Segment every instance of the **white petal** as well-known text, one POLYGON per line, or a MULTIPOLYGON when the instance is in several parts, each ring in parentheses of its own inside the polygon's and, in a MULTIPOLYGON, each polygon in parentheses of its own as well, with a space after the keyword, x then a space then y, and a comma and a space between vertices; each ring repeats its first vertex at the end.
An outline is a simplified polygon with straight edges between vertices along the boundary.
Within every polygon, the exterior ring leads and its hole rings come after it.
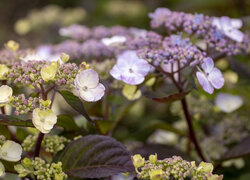
POLYGON ((203 61, 202 65, 201 65, 203 70, 207 73, 209 73, 213 70, 214 66, 214 62, 213 62, 212 58, 208 57, 206 58, 204 58, 203 61))
POLYGON ((220 18, 214 18, 212 22, 212 25, 216 26, 220 31, 222 28, 220 20, 220 18))
POLYGON ((240 31, 236 29, 231 29, 226 31, 225 30, 225 35, 232 39, 233 40, 237 41, 238 42, 242 42, 244 38, 244 33, 243 33, 240 31))
POLYGON ((100 100, 104 95, 105 91, 105 87, 100 83, 94 88, 85 90, 84 92, 84 90, 80 90, 79 93, 80 97, 84 100, 90 102, 94 102, 100 100))
POLYGON ((84 87, 93 88, 97 86, 99 82, 99 78, 97 72, 91 69, 86 69, 88 70, 81 71, 76 77, 75 82, 77 86, 84 87))
POLYGON ((210 83, 207 78, 204 74, 200 72, 196 72, 196 75, 198 80, 204 91, 209 92, 207 93, 212 94, 214 92, 214 88, 213 87, 210 83))
POLYGON ((5 169, 4 165, 0 162, 0 177, 4 176, 5 174, 5 169))
POLYGON ((216 106, 218 106, 221 111, 228 113, 235 111, 237 109, 242 106, 243 102, 242 98, 240 96, 228 94, 226 93, 219 93, 216 97, 215 102, 216 106))
POLYGON ((21 145, 13 141, 7 140, 3 145, 0 150, 0 155, 1 159, 3 159, 7 161, 11 161, 16 162, 20 160, 21 158, 22 153, 22 149, 21 145))
POLYGON ((213 68, 213 69, 209 75, 208 76, 208 80, 210 81, 214 88, 219 89, 223 87, 224 83, 224 79, 222 74, 220 70, 216 68, 213 68))
POLYGON ((243 23, 242 20, 238 19, 231 19, 231 23, 233 27, 234 28, 238 29, 242 27, 243 23))

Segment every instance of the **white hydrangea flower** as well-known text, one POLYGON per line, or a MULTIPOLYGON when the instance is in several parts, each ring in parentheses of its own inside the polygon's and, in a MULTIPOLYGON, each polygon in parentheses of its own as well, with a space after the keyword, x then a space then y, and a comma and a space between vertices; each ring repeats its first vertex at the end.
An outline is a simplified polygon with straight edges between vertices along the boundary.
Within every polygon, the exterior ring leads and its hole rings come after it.
POLYGON ((240 107, 242 106, 243 102, 242 98, 240 96, 228 94, 226 93, 219 93, 216 97, 215 101, 215 105, 222 111, 226 113, 230 113, 234 111, 240 107))
POLYGON ((5 169, 4 165, 0 162, 0 177, 4 176, 5 174, 5 169))
POLYGON ((49 133, 52 128, 53 128, 57 121, 57 117, 51 109, 42 110, 38 108, 37 108, 33 110, 32 117, 32 121, 34 125, 37 129, 43 133, 49 133))
POLYGON ((2 85, 0 88, 0 93, 1 91, 0 96, 0 107, 10 102, 12 97, 13 92, 12 88, 7 85, 2 85))
POLYGON ((101 39, 101 41, 104 45, 109 46, 116 44, 120 44, 121 43, 126 42, 126 37, 122 36, 113 36, 109 38, 105 38, 101 39))
POLYGON ((87 69, 82 71, 76 76, 76 77, 74 82, 79 96, 84 100, 90 102, 94 102, 99 100, 104 96, 105 88, 103 85, 104 84, 99 83, 99 78, 97 72, 91 69, 87 69))
POLYGON ((7 140, 2 146, 0 149, 0 159, 2 159, 8 161, 16 162, 20 160, 21 158, 22 153, 22 149, 21 145, 13 141, 9 140, 7 140))

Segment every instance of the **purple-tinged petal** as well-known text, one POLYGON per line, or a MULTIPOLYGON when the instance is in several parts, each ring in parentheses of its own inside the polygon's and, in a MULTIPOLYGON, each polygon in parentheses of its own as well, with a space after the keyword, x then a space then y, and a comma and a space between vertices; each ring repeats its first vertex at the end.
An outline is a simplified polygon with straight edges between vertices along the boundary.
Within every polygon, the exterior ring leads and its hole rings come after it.
POLYGON ((144 76, 140 75, 141 74, 129 73, 123 73, 121 76, 121 80, 125 82, 126 84, 135 85, 141 84, 144 80, 145 79, 144 76))
POLYGON ((232 39, 233 40, 237 41, 238 42, 242 42, 244 38, 244 33, 243 33, 240 31, 236 29, 231 29, 226 31, 225 30, 225 35, 232 39))
POLYGON ((243 23, 241 19, 231 19, 231 23, 233 28, 238 29, 242 27, 243 23))
POLYGON ((214 88, 218 89, 222 88, 222 87, 224 84, 224 79, 222 74, 220 70, 216 68, 213 68, 213 69, 209 75, 208 76, 208 80, 210 81, 214 88))
POLYGON ((212 94, 214 92, 214 88, 213 87, 210 83, 207 78, 204 74, 200 72, 196 72, 196 75, 198 80, 204 91, 209 92, 207 93, 212 94))
POLYGON ((205 57, 201 66, 203 70, 207 73, 209 73, 213 70, 214 66, 214 63, 212 58, 208 57, 206 59, 205 57))
POLYGON ((116 66, 118 65, 114 65, 112 69, 111 68, 110 73, 115 79, 119 80, 123 80, 121 78, 122 71, 116 66))
POLYGON ((139 74, 143 76, 146 76, 150 70, 151 66, 147 61, 140 59, 138 59, 134 67, 133 68, 135 72, 135 73, 139 74))

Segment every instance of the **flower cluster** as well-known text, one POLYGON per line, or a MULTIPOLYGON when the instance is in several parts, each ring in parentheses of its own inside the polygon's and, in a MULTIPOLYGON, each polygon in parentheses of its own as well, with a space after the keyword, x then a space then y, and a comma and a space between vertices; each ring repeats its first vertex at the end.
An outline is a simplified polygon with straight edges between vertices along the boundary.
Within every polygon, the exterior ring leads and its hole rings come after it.
POLYGON ((199 180, 220 180, 224 177, 222 175, 220 176, 212 174, 213 169, 213 165, 210 163, 201 162, 198 167, 196 165, 194 161, 190 162, 187 161, 182 159, 183 158, 176 156, 171 157, 173 158, 167 158, 163 160, 159 160, 157 159, 157 155, 150 155, 148 160, 147 161, 138 154, 137 154, 132 157, 132 160, 136 170, 138 178, 154 180, 158 180, 177 179, 183 180, 188 177, 192 179, 199 180))
POLYGON ((163 25, 166 29, 168 33, 185 32, 191 35, 195 35, 198 38, 202 39, 208 45, 207 49, 211 48, 223 53, 230 55, 239 53, 249 51, 249 37, 238 30, 242 26, 242 22, 238 19, 231 19, 227 17, 218 18, 206 16, 201 14, 189 14, 187 13, 170 11, 169 9, 165 8, 157 8, 155 12, 148 14, 151 19, 151 28, 157 28, 163 25))
POLYGON ((33 160, 27 159, 29 158, 24 158, 21 162, 21 164, 18 164, 14 166, 15 170, 18 172, 19 176, 20 177, 24 177, 29 176, 34 177, 39 180, 52 180, 52 179, 56 180, 60 180, 67 179, 67 175, 62 171, 62 164, 61 162, 53 163, 47 163, 42 159, 37 157, 33 160))
MULTIPOLYGON (((45 151, 53 154, 53 155, 57 153, 59 151, 63 149, 64 149, 66 143, 70 142, 69 141, 68 139, 62 136, 54 135, 46 135, 42 141, 42 149, 43 147, 45 151)), ((30 135, 26 137, 22 144, 23 149, 27 152, 32 150, 34 147, 38 136, 36 135, 30 135)))

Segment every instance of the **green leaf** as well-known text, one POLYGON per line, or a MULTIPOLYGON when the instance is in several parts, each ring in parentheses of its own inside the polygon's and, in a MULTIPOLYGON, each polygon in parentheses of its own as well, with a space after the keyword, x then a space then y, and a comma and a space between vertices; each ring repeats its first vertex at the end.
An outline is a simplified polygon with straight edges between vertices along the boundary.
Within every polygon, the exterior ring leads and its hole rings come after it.
POLYGON ((152 100, 162 103, 171 103, 171 102, 183 99, 189 92, 180 92, 182 93, 178 93, 170 95, 166 97, 160 98, 152 98, 152 100))
POLYGON ((239 143, 227 151, 222 157, 219 161, 223 161, 236 158, 245 156, 250 155, 250 136, 248 136, 239 143))
POLYGON ((76 96, 72 93, 68 91, 61 91, 59 92, 70 106, 75 110, 85 117, 91 124, 95 126, 95 124, 89 116, 85 109, 83 104, 81 100, 76 96))
POLYGON ((112 176, 113 175, 124 172, 133 171, 134 167, 131 160, 131 155, 121 143, 112 138, 107 136, 95 135, 90 135, 83 137, 71 142, 62 152, 55 157, 54 162, 61 161, 63 165, 62 166, 64 172, 73 177, 80 178, 96 178, 112 176))
POLYGON ((71 116, 67 115, 58 115, 57 118, 57 125, 64 128, 67 131, 73 131, 79 129, 74 120, 71 116))
POLYGON ((112 127, 113 121, 101 120, 96 120, 95 122, 98 128, 103 135, 106 135, 108 132, 112 127))
POLYGON ((0 125, 8 125, 17 126, 30 127, 34 127, 34 126, 31 120, 26 120, 20 119, 14 116, 12 116, 0 114, 0 125))

